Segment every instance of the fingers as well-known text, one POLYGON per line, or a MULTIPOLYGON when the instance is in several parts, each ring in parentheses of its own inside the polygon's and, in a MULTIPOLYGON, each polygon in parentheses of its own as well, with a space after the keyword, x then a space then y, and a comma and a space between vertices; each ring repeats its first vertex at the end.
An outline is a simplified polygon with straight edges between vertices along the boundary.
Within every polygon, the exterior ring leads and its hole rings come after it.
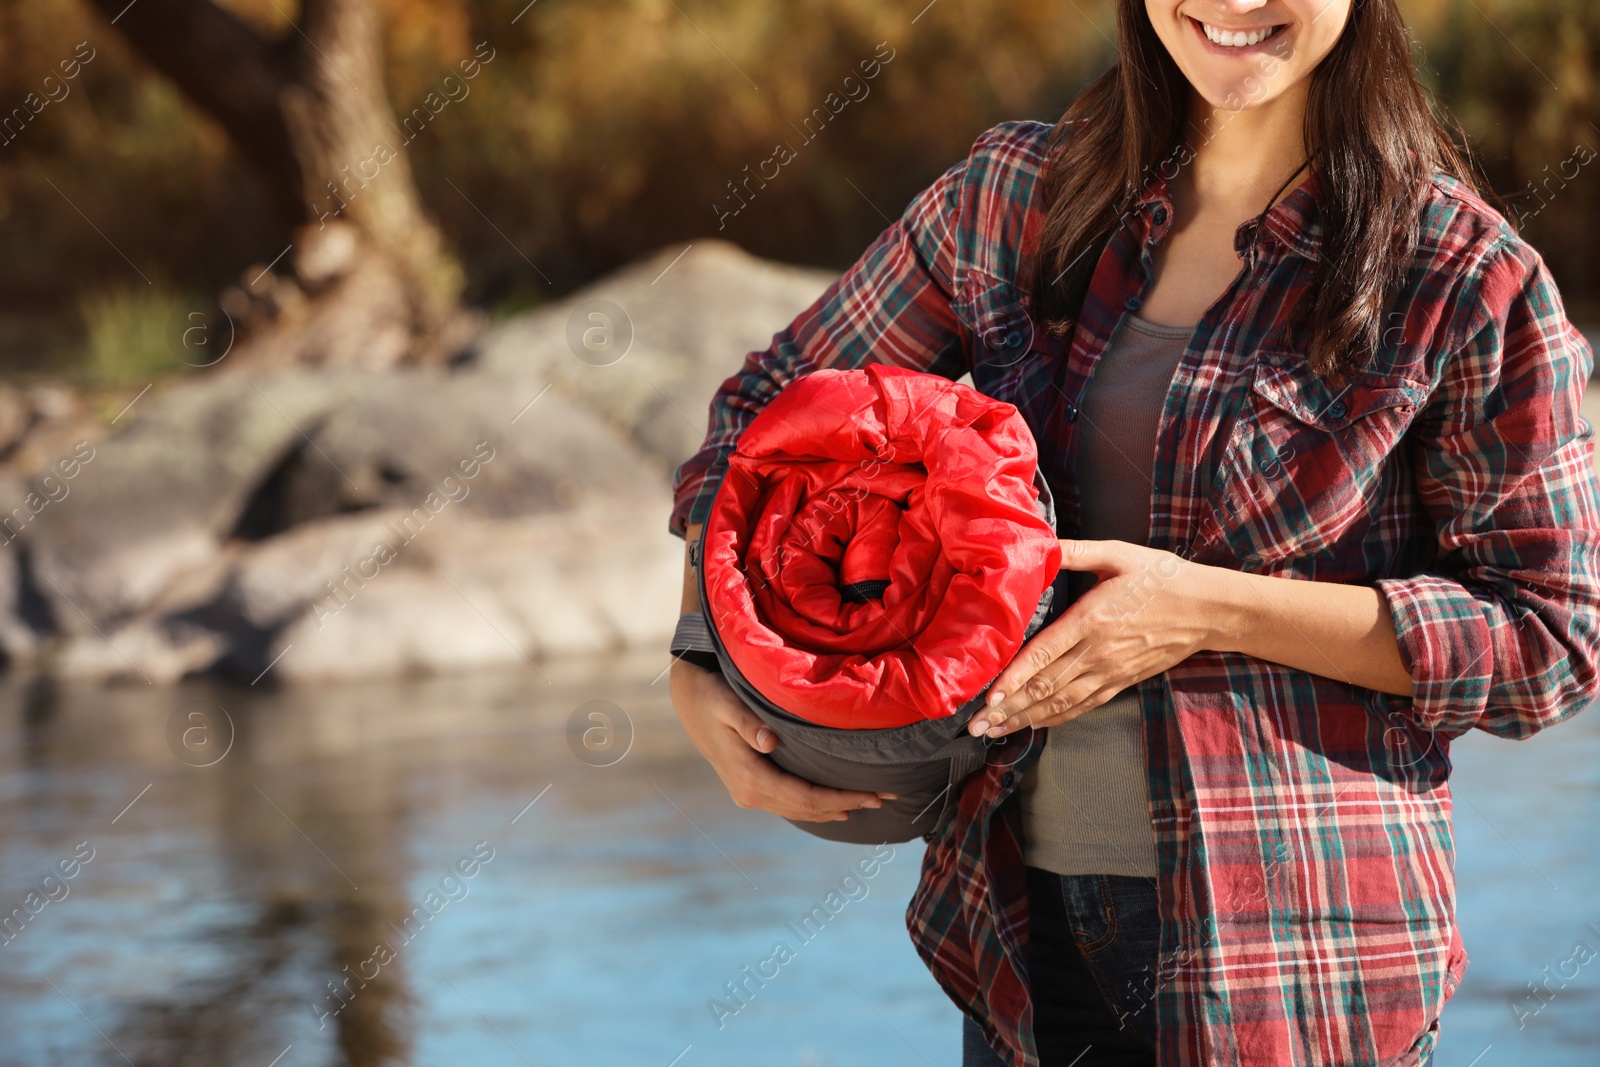
POLYGON ((766 757, 779 746, 774 732, 735 694, 721 675, 696 670, 674 671, 674 704, 692 741, 717 771, 737 807, 765 809, 785 818, 807 821, 843 821, 852 810, 881 807, 885 801, 899 799, 896 793, 824 788, 782 770, 766 757))
POLYGON ((1083 684, 1070 686, 1048 699, 1007 718, 988 731, 990 737, 1004 736, 1026 727, 1041 729, 1069 722, 1104 704, 1126 687, 1120 684, 1104 684, 1096 687, 1092 679, 1083 684))
POLYGON ((1122 550, 1126 542, 1106 540, 1062 539, 1060 543, 1061 549, 1061 570, 1090 572, 1098 574, 1116 573, 1123 569, 1124 557, 1122 550))
POLYGON ((719 673, 702 671, 690 665, 692 683, 696 693, 693 703, 703 707, 712 719, 734 730, 748 746, 762 753, 769 753, 777 747, 777 738, 773 732, 737 695, 719 673))
POLYGON ((782 770, 764 756, 777 748, 777 736, 730 690, 726 691, 724 722, 737 738, 729 747, 734 748, 732 772, 724 776, 734 802, 740 807, 764 809, 786 818, 808 821, 843 821, 850 810, 881 807, 886 799, 895 799, 893 794, 883 798, 871 791, 839 790, 822 787, 782 770))
POLYGON ((730 710, 732 725, 741 738, 752 748, 761 753, 770 753, 777 747, 777 739, 772 730, 741 701, 736 701, 730 710))
MULTIPOLYGON (((1065 652, 1052 658, 1035 671, 1022 676, 1019 684, 1004 686, 1004 676, 994 684, 989 695, 987 708, 973 719, 968 728, 974 736, 989 732, 989 736, 1003 736, 989 731, 991 727, 1016 717, 1026 710, 1042 705, 1056 698, 1063 687, 1075 681, 1087 665, 1082 661, 1090 645, 1084 640, 1076 643, 1065 652)), ((1030 663, 1024 665, 1024 671, 1032 667, 1030 663)))
POLYGON ((1081 661, 1084 646, 1080 646, 1035 676, 1018 691, 999 704, 980 713, 969 726, 969 732, 997 738, 1028 726, 1041 727, 1064 720, 1062 714, 1106 684, 1107 679, 1081 661))
POLYGON ((790 819, 821 822, 844 821, 850 811, 862 808, 880 808, 884 801, 871 792, 832 789, 816 785, 782 770, 768 760, 752 753, 750 762, 738 779, 729 786, 735 805, 748 808, 760 808, 790 819))
MULTIPOLYGON (((1069 613, 1051 623, 1038 632, 1000 673, 992 684, 986 703, 990 709, 1032 684, 1037 684, 1037 680, 1045 669, 1059 660, 1064 652, 1079 644, 1079 616, 1075 613, 1069 613)), ((1018 703, 1014 707, 1026 706, 1018 703)))
MULTIPOLYGON (((1007 719, 1030 706, 1051 698, 1073 676, 1105 660, 1105 648, 1093 649, 1095 642, 1104 646, 1109 635, 1125 628, 1126 617, 1117 612, 1113 584, 1101 579, 1073 603, 1063 615, 1036 634, 994 681, 986 701, 993 721, 997 721, 992 712, 1001 711, 1007 719), (1046 670, 1052 663, 1057 665, 1054 671, 1046 670)), ((1119 573, 1131 554, 1150 551, 1117 541, 1062 542, 1064 546, 1071 544, 1086 546, 1079 553, 1086 565, 1097 569, 1102 579, 1109 574, 1119 573)), ((968 728, 975 734, 983 732, 975 723, 968 728)))

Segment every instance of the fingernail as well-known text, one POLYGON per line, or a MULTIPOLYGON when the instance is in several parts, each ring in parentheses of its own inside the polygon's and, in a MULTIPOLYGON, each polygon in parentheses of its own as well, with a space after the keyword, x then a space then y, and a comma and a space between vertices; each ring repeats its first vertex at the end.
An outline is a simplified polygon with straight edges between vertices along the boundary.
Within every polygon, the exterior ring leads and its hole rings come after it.
POLYGON ((987 736, 991 738, 1003 737, 1006 731, 1004 725, 997 725, 987 730, 987 736))
POLYGON ((1002 702, 1005 698, 1005 693, 998 690, 992 690, 987 699, 987 706, 993 707, 1002 702))
POLYGON ((900 799, 899 794, 885 793, 881 792, 877 794, 880 799, 885 800, 896 800, 900 799))
POLYGON ((987 719, 983 717, 975 717, 969 724, 969 732, 973 737, 982 736, 987 730, 989 725, 987 719))
POLYGON ((765 747, 773 737, 772 731, 764 725, 758 732, 756 740, 759 747, 765 747))
POLYGON ((881 808, 883 802, 878 799, 874 798, 863 802, 862 807, 874 809, 881 808))

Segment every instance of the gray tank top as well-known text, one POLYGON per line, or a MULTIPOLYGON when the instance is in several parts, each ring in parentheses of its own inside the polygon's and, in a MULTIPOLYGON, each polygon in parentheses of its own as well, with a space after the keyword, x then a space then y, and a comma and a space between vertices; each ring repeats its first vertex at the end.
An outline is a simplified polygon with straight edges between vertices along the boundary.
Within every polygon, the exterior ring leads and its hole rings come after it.
MULTIPOLYGON (((1135 687, 1070 722, 1050 728, 1042 755, 1020 785, 1026 864, 1063 874, 1111 874, 1152 877, 1157 873, 1145 770, 1141 712, 1135 687)), ((1128 314, 1097 363, 1080 407, 1076 469, 1081 505, 1081 536, 1085 539, 1112 539, 1147 545, 1155 437, 1165 396, 1193 329, 1152 324, 1128 314)), ((1084 575, 1074 591, 1091 585, 1094 577, 1084 575)))

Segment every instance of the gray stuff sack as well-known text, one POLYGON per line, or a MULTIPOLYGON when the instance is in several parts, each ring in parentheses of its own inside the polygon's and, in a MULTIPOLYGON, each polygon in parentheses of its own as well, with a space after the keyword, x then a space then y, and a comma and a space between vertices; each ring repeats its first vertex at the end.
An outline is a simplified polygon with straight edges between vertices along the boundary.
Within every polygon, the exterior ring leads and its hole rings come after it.
MULTIPOLYGON (((1009 740, 970 736, 965 727, 984 705, 989 685, 950 716, 894 728, 851 730, 817 725, 790 713, 765 697, 741 675, 718 636, 713 622, 706 620, 703 633, 690 635, 691 644, 716 655, 724 679, 739 697, 776 734, 778 745, 768 757, 784 770, 821 786, 899 794, 880 808, 853 810, 844 822, 787 821, 810 834, 828 840, 862 845, 929 838, 946 810, 954 803, 962 782, 989 761, 990 749, 1004 747, 1009 740)), ((1028 640, 1054 617, 1053 605, 1065 603, 1065 569, 1044 591, 1023 635, 1028 640)), ((1034 481, 1039 490, 1038 507, 1053 530, 1057 524, 1053 499, 1043 476, 1036 472, 1034 481)), ((705 600, 702 533, 689 552, 703 604, 705 600)), ((1014 763, 1017 757, 1008 753, 1003 762, 1014 763)))

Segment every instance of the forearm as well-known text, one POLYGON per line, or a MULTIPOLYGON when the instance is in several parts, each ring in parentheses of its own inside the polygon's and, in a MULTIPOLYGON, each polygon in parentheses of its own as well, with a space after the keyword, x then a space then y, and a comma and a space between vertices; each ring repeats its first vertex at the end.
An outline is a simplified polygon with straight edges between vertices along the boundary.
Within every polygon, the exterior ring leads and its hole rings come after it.
POLYGON ((1385 597, 1374 587, 1263 576, 1218 568, 1205 568, 1205 599, 1215 621, 1209 649, 1241 653, 1370 689, 1405 696, 1412 695, 1412 680, 1401 660, 1393 620, 1385 597))

